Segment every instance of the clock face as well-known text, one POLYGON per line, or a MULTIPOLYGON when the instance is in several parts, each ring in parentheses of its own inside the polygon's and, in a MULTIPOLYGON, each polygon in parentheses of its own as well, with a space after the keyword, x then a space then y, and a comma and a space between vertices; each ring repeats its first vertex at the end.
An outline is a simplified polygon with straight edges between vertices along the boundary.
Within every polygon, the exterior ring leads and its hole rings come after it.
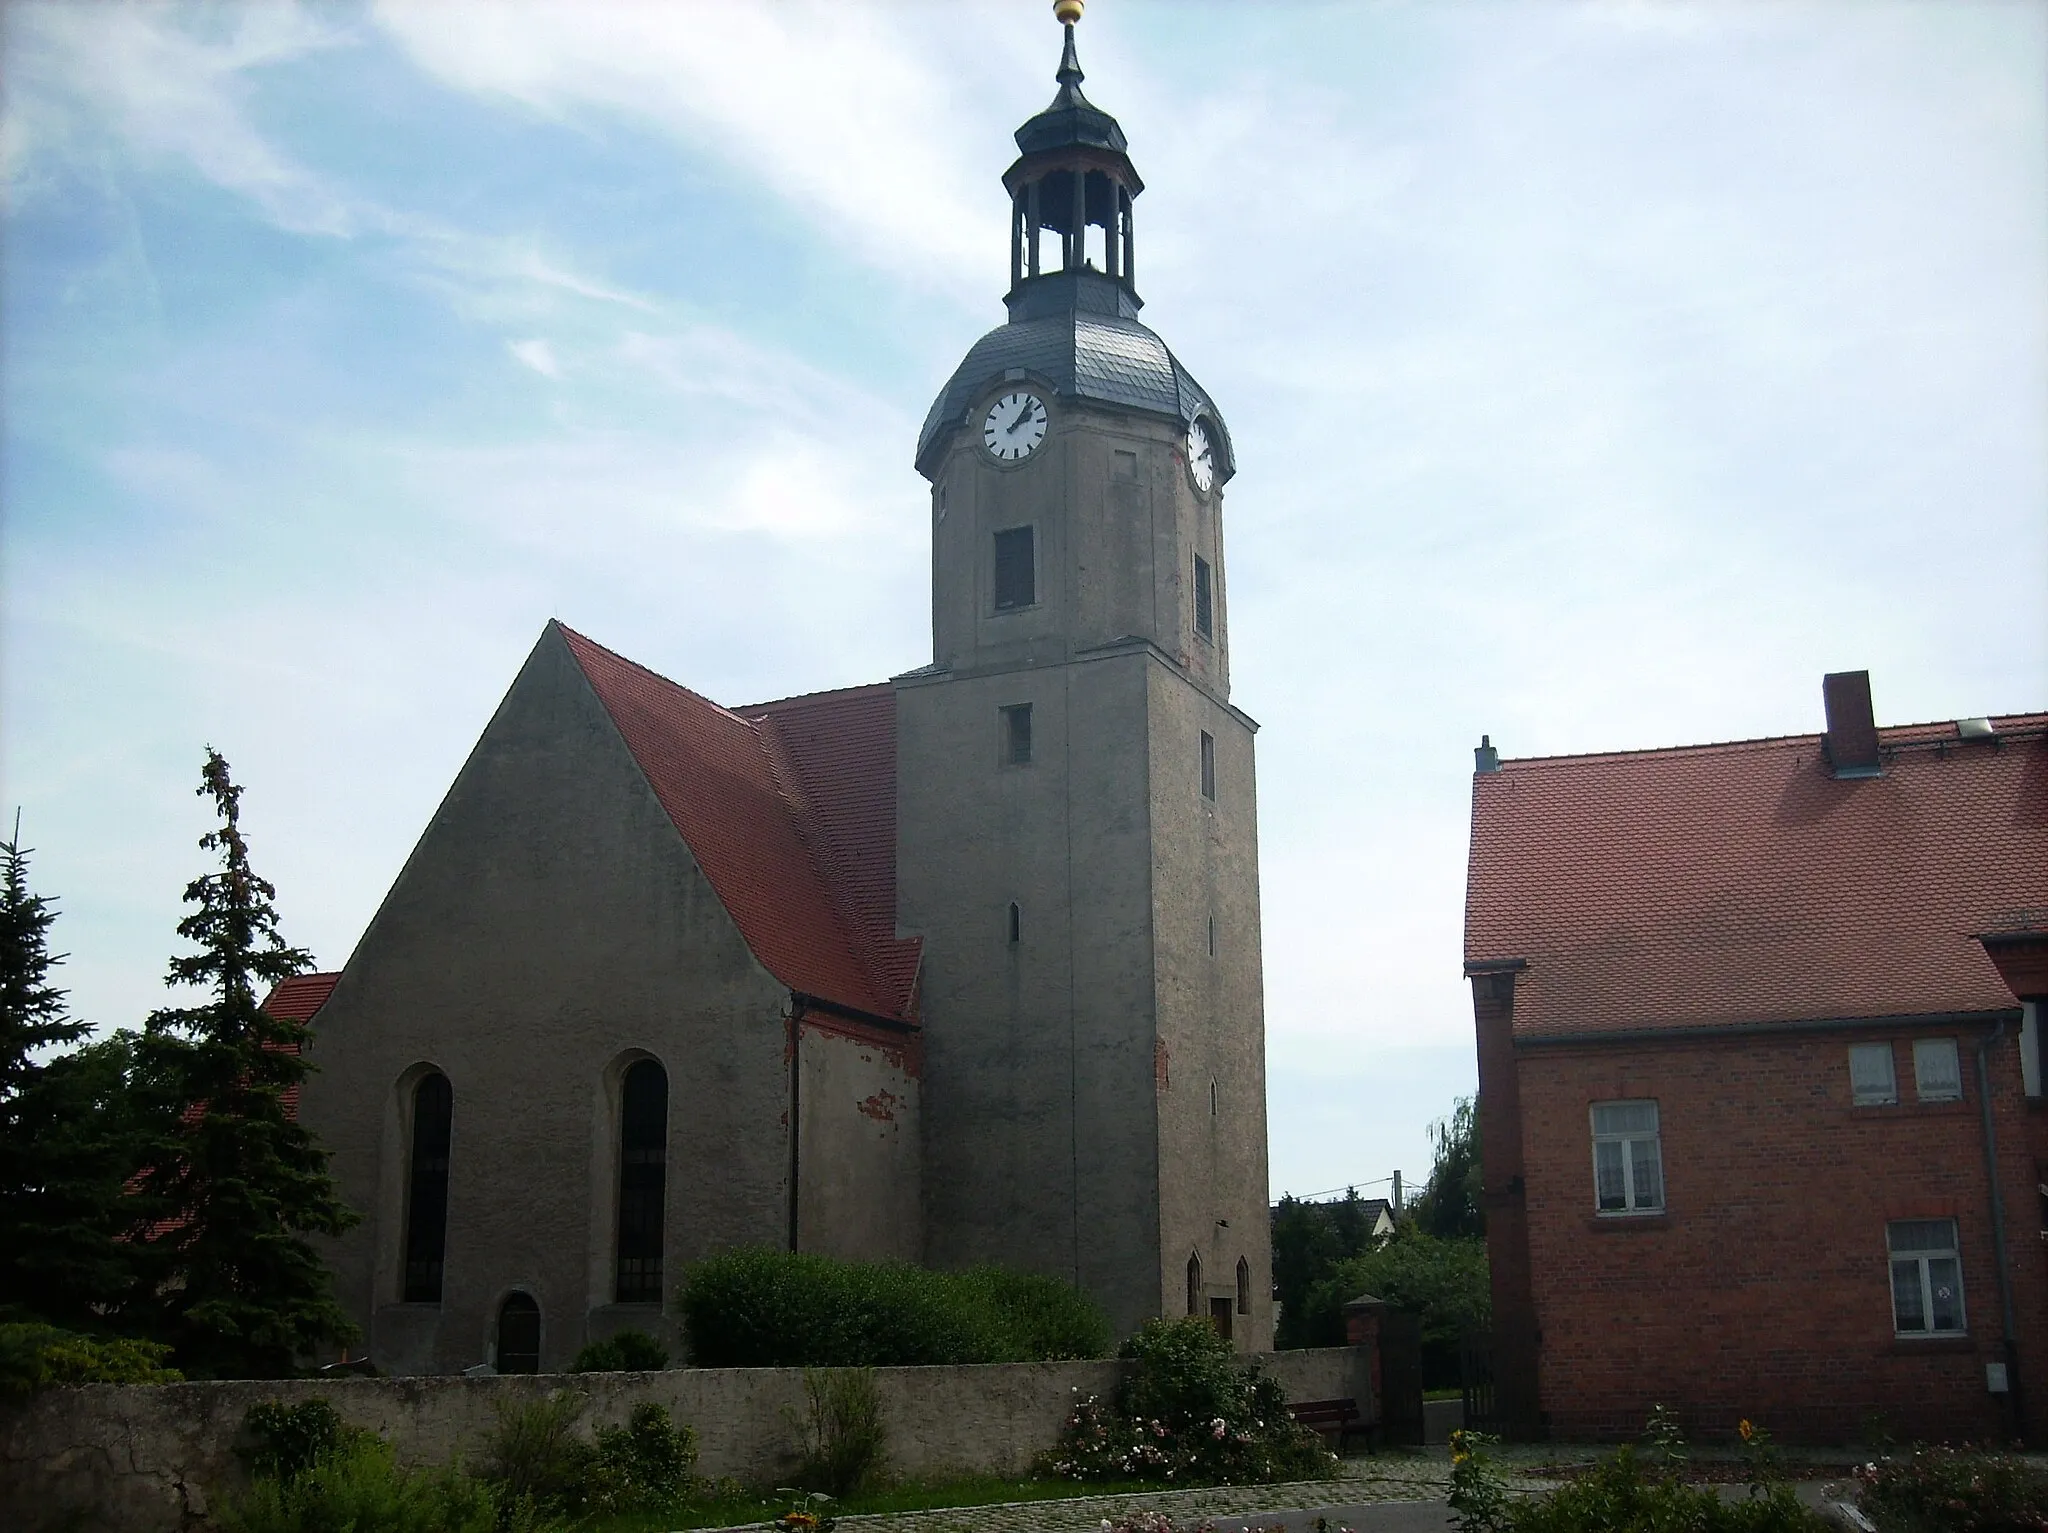
POLYGON ((1046 405, 1036 396, 1025 390, 1013 390, 997 399, 988 409, 984 423, 984 445, 998 460, 1014 462, 1028 457, 1045 440, 1048 424, 1046 405))
POLYGON ((1215 453, 1210 431, 1205 420, 1198 419, 1189 426, 1187 434, 1187 458, 1190 477, 1197 491, 1206 496, 1213 487, 1215 480, 1215 453))

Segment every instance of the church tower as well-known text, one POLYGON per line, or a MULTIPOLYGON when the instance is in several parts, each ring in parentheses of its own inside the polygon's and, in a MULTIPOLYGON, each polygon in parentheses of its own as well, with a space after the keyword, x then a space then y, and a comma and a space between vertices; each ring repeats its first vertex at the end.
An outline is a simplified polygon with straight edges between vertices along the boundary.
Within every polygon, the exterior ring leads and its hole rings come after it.
POLYGON ((1221 509, 1235 461, 1220 411, 1139 314, 1133 208, 1143 188, 1118 123, 1084 96, 1074 34, 1080 0, 1059 0, 1066 38, 1053 101, 1015 133, 1020 155, 1002 178, 1011 206, 1008 321, 975 343, 939 394, 919 435, 915 466, 931 482, 933 664, 897 678, 899 930, 924 938, 924 1189, 927 1260, 942 1267, 992 1261, 1069 1278, 1094 1295, 1126 1332, 1153 1314, 1212 1316, 1245 1350, 1271 1346, 1262 976, 1252 720, 1229 703, 1229 623, 1221 509))

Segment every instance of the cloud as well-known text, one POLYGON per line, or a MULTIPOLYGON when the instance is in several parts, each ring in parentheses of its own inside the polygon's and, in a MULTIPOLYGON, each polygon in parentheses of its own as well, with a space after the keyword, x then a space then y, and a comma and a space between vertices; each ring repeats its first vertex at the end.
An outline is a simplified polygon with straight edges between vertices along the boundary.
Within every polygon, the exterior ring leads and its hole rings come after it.
POLYGON ((974 297, 985 296, 1005 238, 1003 206, 989 183, 1007 146, 991 132, 978 95, 999 80, 1009 93, 1049 63, 1048 27, 1007 8, 869 7, 822 0, 773 5, 415 4, 382 0, 374 18, 420 67, 460 90, 512 99, 537 112, 570 120, 620 117, 653 127, 760 187, 815 224, 826 240, 873 264, 974 297))
POLYGON ((545 377, 558 380, 562 377, 561 367, 546 339, 534 338, 521 341, 507 341, 507 350, 519 362, 545 377))

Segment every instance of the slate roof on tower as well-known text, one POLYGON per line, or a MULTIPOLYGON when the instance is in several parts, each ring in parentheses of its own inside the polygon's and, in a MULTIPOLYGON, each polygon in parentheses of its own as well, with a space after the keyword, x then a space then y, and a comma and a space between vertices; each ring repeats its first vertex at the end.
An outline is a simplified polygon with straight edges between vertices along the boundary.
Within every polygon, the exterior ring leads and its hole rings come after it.
POLYGON ((1525 960, 1513 992, 1516 1036, 2003 1011, 2015 1002, 1975 936, 2039 916, 2048 905, 2048 713, 1993 719, 1997 740, 1964 742, 1953 723, 1881 729, 1883 776, 1852 781, 1831 776, 1817 735, 1626 753, 1506 761, 1475 776, 1465 946, 1467 966, 1525 960))
POLYGON ((920 943, 895 936, 895 695, 887 684, 854 688, 732 710, 723 707, 557 624, 563 638, 663 807, 758 961, 793 992, 884 1020, 914 1021, 920 943))

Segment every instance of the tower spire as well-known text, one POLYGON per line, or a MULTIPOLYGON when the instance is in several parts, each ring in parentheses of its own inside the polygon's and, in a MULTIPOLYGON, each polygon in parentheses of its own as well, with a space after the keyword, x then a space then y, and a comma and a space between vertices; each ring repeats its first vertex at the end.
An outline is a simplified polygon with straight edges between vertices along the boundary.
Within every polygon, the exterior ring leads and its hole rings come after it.
POLYGON ((1078 61, 1075 28, 1084 8, 1084 0, 1056 0, 1054 10, 1056 18, 1063 24, 1065 36, 1063 54, 1056 78, 1061 88, 1054 107, 1086 104, 1079 88, 1085 76, 1078 61))

